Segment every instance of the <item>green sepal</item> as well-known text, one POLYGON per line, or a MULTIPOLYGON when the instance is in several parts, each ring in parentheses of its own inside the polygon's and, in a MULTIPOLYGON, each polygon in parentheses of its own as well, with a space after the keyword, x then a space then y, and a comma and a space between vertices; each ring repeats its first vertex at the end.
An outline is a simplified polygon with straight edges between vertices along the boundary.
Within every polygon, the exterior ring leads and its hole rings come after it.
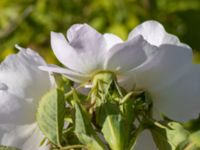
POLYGON ((62 75, 57 73, 53 73, 53 74, 57 88, 59 88, 66 92, 70 91, 72 86, 73 86, 73 82, 68 79, 62 75))
POLYGON ((61 146, 62 132, 64 123, 65 111, 65 107, 64 94, 62 91, 62 90, 57 89, 53 89, 44 95, 39 104, 39 105, 36 117, 37 119, 38 125, 40 129, 43 133, 49 140, 51 142, 57 146, 61 146))
POLYGON ((125 143, 127 134, 125 126, 125 124, 124 120, 120 114, 116 115, 108 115, 103 125, 102 132, 111 149, 114 150, 124 150, 125 148, 125 143))

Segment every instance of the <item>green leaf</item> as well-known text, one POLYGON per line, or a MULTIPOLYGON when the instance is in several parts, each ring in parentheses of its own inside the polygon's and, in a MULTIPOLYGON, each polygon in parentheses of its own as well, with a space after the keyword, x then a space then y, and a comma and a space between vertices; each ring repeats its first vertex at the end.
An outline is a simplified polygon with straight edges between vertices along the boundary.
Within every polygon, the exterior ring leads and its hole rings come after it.
POLYGON ((82 144, 86 145, 88 149, 95 150, 104 150, 105 148, 105 147, 95 132, 91 124, 87 114, 85 110, 75 101, 75 105, 74 103, 75 109, 75 133, 82 144))
POLYGON ((50 91, 49 91, 40 101, 37 113, 37 120, 39 127, 45 136, 54 144, 58 146, 62 145, 61 144, 62 132, 64 123, 65 109, 64 93, 60 90, 58 89, 54 89, 50 91))
POLYGON ((125 127, 124 121, 121 115, 108 115, 103 125, 102 131, 105 138, 112 150, 124 150, 125 146, 126 136, 127 135, 125 127))
POLYGON ((157 146, 160 150, 176 150, 176 148, 179 144, 185 140, 186 140, 190 133, 190 132, 185 129, 180 123, 174 122, 170 122, 165 125, 160 124, 162 123, 155 122, 153 126, 151 127, 151 131, 155 142, 157 146))
POLYGON ((20 149, 8 146, 6 146, 0 145, 0 150, 20 150, 20 149))

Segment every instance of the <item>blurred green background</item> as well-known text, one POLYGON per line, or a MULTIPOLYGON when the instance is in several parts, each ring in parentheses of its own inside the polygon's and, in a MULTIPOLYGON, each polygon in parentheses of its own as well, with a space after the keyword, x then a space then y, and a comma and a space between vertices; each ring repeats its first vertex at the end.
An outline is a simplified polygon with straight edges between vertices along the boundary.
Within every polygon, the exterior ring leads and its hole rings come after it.
POLYGON ((189 44, 195 51, 195 52, 200 51, 200 0, 17 0, 13 1, 9 0, 0 0, 0 61, 7 55, 17 51, 14 47, 15 44, 25 47, 29 47, 39 52, 46 59, 48 63, 56 63, 56 59, 52 53, 50 46, 50 31, 66 33, 67 29, 73 24, 86 22, 101 32, 108 32, 115 33, 123 39, 126 39, 129 32, 138 24, 146 20, 152 19, 157 20, 163 24, 168 32, 175 34, 180 38, 182 42, 189 44))

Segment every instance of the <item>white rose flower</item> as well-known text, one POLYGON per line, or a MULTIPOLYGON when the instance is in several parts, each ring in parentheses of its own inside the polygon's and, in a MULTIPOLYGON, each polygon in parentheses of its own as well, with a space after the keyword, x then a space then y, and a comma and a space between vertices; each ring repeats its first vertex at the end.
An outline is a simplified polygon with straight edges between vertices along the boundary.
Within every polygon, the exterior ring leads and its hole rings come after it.
MULTIPOLYGON (((134 85, 138 88, 142 88, 150 93, 153 101, 153 108, 154 116, 158 117, 162 113, 171 118, 178 121, 185 121, 197 117, 199 112, 200 104, 200 65, 192 63, 192 51, 190 47, 185 44, 181 43, 177 37, 166 32, 162 25, 155 21, 147 21, 136 27, 129 35, 128 40, 124 42, 118 37, 112 34, 101 34, 86 24, 81 24, 73 25, 67 32, 68 42, 61 33, 56 33, 52 32, 51 37, 51 43, 53 51, 58 59, 66 68, 60 68, 56 66, 41 67, 41 69, 64 74, 69 78, 77 82, 83 82, 89 80, 97 72, 101 70, 107 70, 115 72, 126 85, 127 86, 134 85)), ((137 145, 138 149, 156 149, 145 142, 145 144, 137 145), (148 147, 142 147, 146 145, 148 147)), ((145 138, 149 136, 145 135, 145 138)))
POLYGON ((38 66, 46 64, 44 60, 36 53, 29 49, 25 49, 18 47, 20 51, 18 54, 14 54, 7 57, 0 65, 0 120, 0 145, 10 146, 22 149, 23 150, 49 150, 49 146, 47 145, 40 146, 40 143, 44 137, 40 131, 37 125, 35 117, 36 112, 39 99, 40 101, 41 96, 45 94, 52 86, 49 74, 38 69, 38 66))
POLYGON ((76 82, 82 82, 90 80, 98 71, 105 70, 109 70, 115 72, 120 78, 119 82, 123 82, 126 79, 124 75, 126 72, 142 64, 146 59, 146 55, 144 49, 148 44, 140 35, 128 41, 124 42, 118 37, 112 34, 107 34, 109 33, 103 35, 99 33, 87 24, 75 24, 67 31, 67 36, 68 42, 65 38, 61 33, 51 32, 51 45, 54 52, 59 61, 67 68, 61 68, 57 66, 53 65, 39 67, 43 70, 54 72, 61 73, 65 75, 70 79, 76 82))

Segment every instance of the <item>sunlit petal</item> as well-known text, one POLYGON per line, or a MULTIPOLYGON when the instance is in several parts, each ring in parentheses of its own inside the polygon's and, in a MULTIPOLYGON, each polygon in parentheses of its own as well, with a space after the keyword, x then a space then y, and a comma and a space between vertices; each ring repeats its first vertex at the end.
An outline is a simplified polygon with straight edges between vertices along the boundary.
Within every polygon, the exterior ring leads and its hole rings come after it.
POLYGON ((69 42, 68 42, 62 34, 52 32, 51 37, 51 44, 55 54, 59 60, 61 62, 67 67, 77 72, 86 73, 90 73, 95 70, 98 69, 102 68, 102 63, 106 49, 106 45, 104 37, 94 29, 88 25, 86 24, 77 24, 75 25, 74 25, 68 30, 67 35, 69 42))
POLYGON ((129 39, 131 39, 135 37, 135 36, 142 35, 144 38, 146 40, 153 45, 158 46, 162 45, 163 44, 183 45, 184 44, 180 43, 179 39, 175 36, 166 32, 164 28, 159 22, 155 21, 147 21, 139 25, 131 31, 129 35, 129 39))
POLYGON ((79 55, 75 49, 69 45, 68 41, 65 38, 63 34, 59 33, 51 32, 51 46, 53 50, 55 55, 60 62, 64 65, 73 70, 76 70, 80 72, 83 71, 79 68, 83 67, 85 67, 81 65, 80 67, 81 61, 81 59, 79 59, 79 55))

